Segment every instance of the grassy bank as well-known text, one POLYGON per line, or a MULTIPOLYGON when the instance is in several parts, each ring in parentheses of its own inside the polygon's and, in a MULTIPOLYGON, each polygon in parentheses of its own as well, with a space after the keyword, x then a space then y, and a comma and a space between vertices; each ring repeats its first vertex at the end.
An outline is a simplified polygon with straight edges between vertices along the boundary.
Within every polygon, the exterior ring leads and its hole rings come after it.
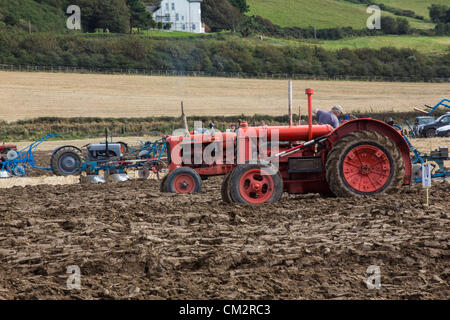
MULTIPOLYGON (((23 121, 18 121, 10 123, 0 122, 0 141, 8 142, 15 141, 31 141, 39 138, 49 133, 59 133, 62 140, 92 138, 102 136, 106 127, 112 135, 117 137, 124 136, 158 136, 171 134, 176 129, 180 128, 180 119, 176 117, 119 118, 68 118, 46 117, 23 121)), ((288 124, 288 115, 279 116, 259 115, 249 116, 242 115, 238 116, 190 116, 188 119, 188 124, 191 129, 194 125, 194 121, 202 121, 204 128, 212 121, 218 130, 223 131, 230 127, 231 123, 239 123, 240 120, 245 120, 252 126, 259 126, 263 120, 266 125, 284 125, 288 124)), ((390 117, 396 120, 397 123, 403 124, 406 119, 412 121, 418 114, 415 112, 384 112, 380 113, 354 113, 357 117, 362 118, 369 117, 383 121, 390 117)), ((307 124, 307 116, 302 116, 302 123, 307 124)), ((294 115, 294 123, 298 123, 298 115, 294 115)))
POLYGON ((328 50, 337 50, 345 48, 352 49, 361 49, 365 48, 372 49, 380 49, 384 47, 393 47, 401 49, 408 48, 414 48, 424 54, 436 55, 443 54, 450 49, 450 37, 446 36, 436 37, 404 36, 400 36, 391 35, 387 36, 367 37, 360 37, 348 38, 332 41, 334 40, 324 41, 302 41, 303 44, 318 45, 328 50))

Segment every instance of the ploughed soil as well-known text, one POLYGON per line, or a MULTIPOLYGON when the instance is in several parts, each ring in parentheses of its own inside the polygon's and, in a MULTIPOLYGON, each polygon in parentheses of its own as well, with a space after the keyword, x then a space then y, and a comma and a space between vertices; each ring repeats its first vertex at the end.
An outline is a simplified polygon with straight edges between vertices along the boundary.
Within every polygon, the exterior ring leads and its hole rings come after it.
POLYGON ((194 195, 163 194, 159 192, 159 182, 155 180, 138 180, 100 185, 79 184, 58 186, 42 185, 3 189, 0 196, 0 299, 283 299, 448 299, 450 274, 449 253, 450 220, 449 183, 436 183, 431 190, 431 206, 424 206, 425 191, 417 187, 405 187, 400 195, 348 199, 336 198, 322 198, 318 195, 285 195, 279 203, 260 206, 233 205, 222 203, 220 195, 221 177, 204 180, 203 193, 194 195), (81 288, 69 290, 67 286, 67 266, 79 265, 81 273, 81 288), (380 268, 381 289, 367 289, 366 280, 370 275, 366 270, 374 264, 380 268))

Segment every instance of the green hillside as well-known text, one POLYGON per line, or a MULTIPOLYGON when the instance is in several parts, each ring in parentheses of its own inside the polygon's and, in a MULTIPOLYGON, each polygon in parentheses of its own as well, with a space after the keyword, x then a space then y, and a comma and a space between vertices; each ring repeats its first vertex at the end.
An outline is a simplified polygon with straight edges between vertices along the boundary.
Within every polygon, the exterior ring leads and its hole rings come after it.
POLYGON ((380 0, 379 2, 389 6, 401 9, 408 9, 414 11, 416 14, 424 16, 427 19, 429 19, 429 14, 428 7, 432 5, 432 4, 449 5, 450 1, 448 0, 380 0))
MULTIPOLYGON (((250 6, 250 14, 259 15, 281 26, 293 26, 304 27, 314 26, 318 28, 351 27, 358 29, 366 28, 366 22, 369 15, 366 11, 367 6, 339 0, 246 0, 250 6)), ((411 18, 407 18, 412 27, 420 29, 430 29, 434 27, 434 24, 411 18)), ((396 4, 403 9, 410 9, 407 4, 403 5, 401 2, 409 4, 410 0, 391 0, 392 5, 396 4)), ((423 3, 442 2, 440 1, 418 1, 412 1, 416 6, 425 10, 428 5, 423 3)), ((395 16, 388 12, 383 12, 388 16, 395 16)), ((381 0, 379 1, 387 4, 388 1, 381 0)))
POLYGON ((13 25, 28 31, 29 21, 31 24, 32 31, 52 31, 61 32, 65 30, 65 16, 63 11, 53 6, 35 1, 31 0, 0 0, 0 27, 7 25, 13 25))

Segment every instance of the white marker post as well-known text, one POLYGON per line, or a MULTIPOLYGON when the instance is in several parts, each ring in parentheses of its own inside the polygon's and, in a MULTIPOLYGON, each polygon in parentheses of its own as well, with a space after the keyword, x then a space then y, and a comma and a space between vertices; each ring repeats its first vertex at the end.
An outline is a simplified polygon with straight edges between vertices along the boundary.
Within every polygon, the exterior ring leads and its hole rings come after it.
POLYGON ((426 198, 427 200, 426 205, 429 206, 429 189, 430 189, 432 184, 431 173, 431 167, 428 163, 424 163, 426 164, 422 165, 422 185, 426 190, 426 198))

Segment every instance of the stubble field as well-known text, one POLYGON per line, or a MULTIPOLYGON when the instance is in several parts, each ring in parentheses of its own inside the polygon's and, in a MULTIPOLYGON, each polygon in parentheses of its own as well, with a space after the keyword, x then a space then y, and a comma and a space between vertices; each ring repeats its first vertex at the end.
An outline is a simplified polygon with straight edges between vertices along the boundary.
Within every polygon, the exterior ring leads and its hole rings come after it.
MULTIPOLYGON (((47 116, 68 117, 137 117, 160 116, 180 116, 180 102, 184 101, 187 115, 250 115, 257 114, 282 115, 287 113, 287 81, 277 80, 232 79, 222 78, 136 76, 122 75, 68 74, 10 72, 0 72, 0 110, 4 120, 9 121, 47 116)), ((390 111, 410 111, 425 104, 433 105, 450 93, 450 83, 392 83, 343 81, 339 82, 327 81, 293 81, 295 113, 302 106, 302 114, 306 114, 306 97, 304 93, 305 88, 315 88, 313 100, 314 107, 329 109, 332 105, 341 104, 346 112, 365 111, 373 112, 390 111)))

